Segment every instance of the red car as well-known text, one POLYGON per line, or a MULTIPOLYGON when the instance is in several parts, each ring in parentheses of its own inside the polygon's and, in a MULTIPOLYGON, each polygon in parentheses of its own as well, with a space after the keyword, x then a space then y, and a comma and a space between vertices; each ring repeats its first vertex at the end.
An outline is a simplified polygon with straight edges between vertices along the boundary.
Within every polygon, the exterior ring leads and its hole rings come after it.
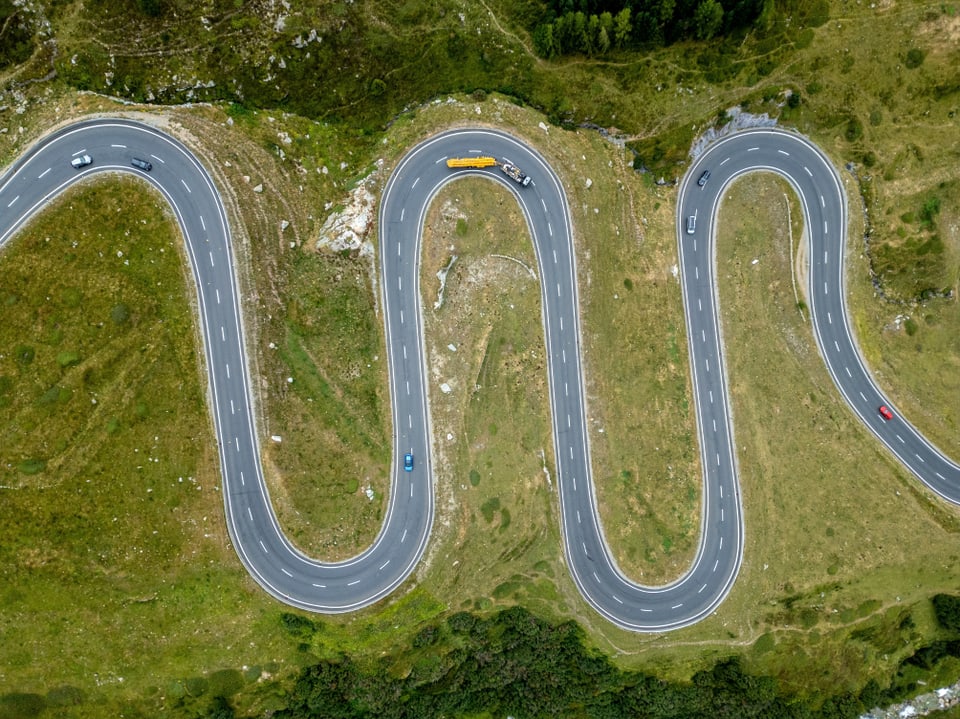
POLYGON ((888 421, 893 419, 893 415, 890 409, 884 405, 879 406, 879 413, 884 419, 888 421))

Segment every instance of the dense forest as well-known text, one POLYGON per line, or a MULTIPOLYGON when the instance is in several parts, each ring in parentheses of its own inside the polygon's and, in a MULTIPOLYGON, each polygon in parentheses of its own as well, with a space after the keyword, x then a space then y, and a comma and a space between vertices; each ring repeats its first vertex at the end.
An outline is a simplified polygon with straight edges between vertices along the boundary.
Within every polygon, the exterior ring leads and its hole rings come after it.
POLYGON ((758 21, 764 8, 764 0, 642 0, 638 3, 621 0, 550 0, 548 20, 538 24, 533 34, 536 51, 544 58, 570 54, 603 55, 613 49, 641 48, 675 42, 684 39, 706 40, 721 35, 733 34, 751 27, 758 21))

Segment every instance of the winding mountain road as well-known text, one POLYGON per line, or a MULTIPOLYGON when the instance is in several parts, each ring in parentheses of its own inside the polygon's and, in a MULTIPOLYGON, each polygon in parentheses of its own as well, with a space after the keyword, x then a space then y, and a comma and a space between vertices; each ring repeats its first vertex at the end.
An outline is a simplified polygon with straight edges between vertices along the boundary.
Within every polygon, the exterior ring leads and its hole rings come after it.
POLYGON ((418 144, 402 159, 386 185, 380 208, 381 290, 384 310, 395 449, 389 505, 382 529, 369 549, 345 562, 325 563, 304 556, 283 535, 273 513, 260 462, 229 227, 222 201, 210 176, 185 145, 151 126, 126 120, 98 119, 71 125, 39 141, 0 180, 0 247, 53 197, 78 180, 101 172, 131 172, 153 185, 171 205, 183 233, 196 286, 229 531, 240 558, 252 577, 279 601, 307 610, 331 613, 352 611, 375 603, 403 584, 426 549, 434 513, 430 432, 419 280, 420 239, 429 202, 444 184, 467 174, 503 183, 518 199, 533 239, 540 278, 564 549, 573 579, 588 602, 610 622, 632 631, 665 631, 700 621, 722 602, 735 581, 743 553, 743 523, 717 310, 713 222, 725 185, 746 172, 765 170, 784 175, 801 197, 810 245, 809 301, 818 345, 836 385, 860 419, 922 481, 948 501, 960 502, 960 470, 898 415, 885 422, 876 411, 885 400, 864 366, 848 326, 843 283, 846 202, 835 169, 813 145, 792 134, 770 130, 742 132, 712 145, 694 164, 680 188, 677 217, 680 264, 704 478, 701 543, 691 568, 680 580, 663 587, 643 587, 625 578, 613 562, 600 525, 592 481, 584 396, 575 260, 567 201, 559 179, 541 155, 509 134, 487 129, 452 130, 418 144), (535 180, 523 189, 496 169, 450 172, 443 160, 474 153, 512 160, 535 180), (154 170, 145 173, 129 165, 133 156, 152 161, 154 170), (75 171, 69 160, 87 153, 93 164, 75 171), (408 451, 417 459, 412 472, 404 471, 400 459, 408 451), (703 188, 690 181, 708 167, 712 178, 703 188), (698 217, 694 233, 685 232, 689 216, 698 217))

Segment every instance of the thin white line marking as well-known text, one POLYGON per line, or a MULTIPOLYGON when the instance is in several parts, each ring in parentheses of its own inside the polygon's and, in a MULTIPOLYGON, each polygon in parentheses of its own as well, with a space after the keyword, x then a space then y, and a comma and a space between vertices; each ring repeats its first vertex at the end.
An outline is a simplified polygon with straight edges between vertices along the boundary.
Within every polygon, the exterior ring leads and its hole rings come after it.
POLYGON ((191 193, 192 195, 192 191, 184 179, 181 178, 181 182, 190 195, 191 193))

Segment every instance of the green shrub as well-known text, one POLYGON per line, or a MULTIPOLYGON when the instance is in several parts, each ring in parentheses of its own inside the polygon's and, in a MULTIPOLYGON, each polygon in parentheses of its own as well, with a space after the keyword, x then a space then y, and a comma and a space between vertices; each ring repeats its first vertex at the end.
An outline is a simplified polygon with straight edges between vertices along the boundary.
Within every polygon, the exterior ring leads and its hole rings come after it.
POLYGON ((75 351, 64 351, 57 354, 57 361, 61 368, 65 368, 76 365, 80 362, 80 357, 75 351))
POLYGON ((122 325, 129 321, 130 313, 129 307, 123 303, 119 303, 112 308, 111 313, 111 320, 117 325, 122 325))
POLYGON ((848 142, 855 142, 863 136, 863 128, 862 124, 858 118, 854 116, 848 119, 845 131, 845 136, 848 142))
POLYGON ((34 475, 39 473, 45 469, 46 463, 44 460, 37 458, 32 458, 23 461, 18 464, 18 470, 23 474, 30 475, 34 475))
POLYGON ((945 594, 941 593, 936 595, 932 598, 932 602, 936 618, 939 625, 946 630, 960 632, 960 596, 945 594))
POLYGON ((494 515, 500 508, 500 501, 498 497, 493 497, 484 502, 480 509, 483 516, 486 522, 489 523, 493 522, 494 515))
POLYGON ((923 63, 925 56, 922 50, 916 48, 912 48, 907 52, 904 64, 909 69, 916 69, 923 63))
POLYGON ((290 612, 283 612, 280 616, 281 626, 292 636, 298 638, 310 638, 316 631, 317 627, 314 621, 308 617, 290 612))
POLYGON ((16 348, 15 353, 17 363, 24 367, 30 365, 33 361, 35 357, 35 352, 34 348, 26 345, 21 345, 16 348))

